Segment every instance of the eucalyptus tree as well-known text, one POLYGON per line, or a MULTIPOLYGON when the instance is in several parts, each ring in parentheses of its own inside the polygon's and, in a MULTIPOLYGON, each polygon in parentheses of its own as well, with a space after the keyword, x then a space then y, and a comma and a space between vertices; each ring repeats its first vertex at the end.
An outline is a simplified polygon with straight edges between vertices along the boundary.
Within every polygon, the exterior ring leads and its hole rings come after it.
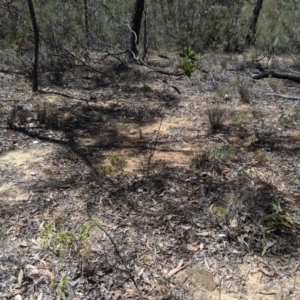
POLYGON ((33 61, 32 80, 32 88, 33 92, 36 92, 38 89, 38 66, 39 46, 39 29, 37 23, 37 21, 34 8, 32 1, 33 0, 27 0, 29 10, 33 28, 34 34, 34 56, 33 61))
POLYGON ((145 0, 135 0, 135 3, 133 11, 130 29, 130 39, 129 43, 130 57, 133 58, 137 58, 139 54, 138 46, 139 44, 140 37, 140 33, 143 15, 145 3, 145 0))
POLYGON ((256 28, 257 26, 259 15, 261 11, 263 3, 263 0, 257 0, 255 6, 253 10, 253 13, 250 24, 249 31, 246 37, 246 41, 248 45, 255 43, 256 28))

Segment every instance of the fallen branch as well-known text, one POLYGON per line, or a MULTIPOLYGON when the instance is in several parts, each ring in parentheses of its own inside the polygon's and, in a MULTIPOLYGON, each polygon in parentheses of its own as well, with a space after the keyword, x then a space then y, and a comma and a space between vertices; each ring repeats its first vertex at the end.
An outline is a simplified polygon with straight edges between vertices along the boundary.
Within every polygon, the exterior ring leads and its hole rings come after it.
MULTIPOLYGON (((138 292, 140 297, 143 299, 144 299, 135 279, 130 270, 127 266, 116 244, 113 239, 107 231, 103 227, 97 223, 99 222, 93 221, 96 226, 102 231, 103 231, 108 238, 112 244, 115 250, 117 256, 120 258, 121 262, 125 268, 126 269, 116 268, 119 269, 121 271, 126 272, 133 283, 138 292)), ((87 211, 89 216, 90 220, 93 220, 89 211, 87 211)))
POLYGON ((179 77, 184 75, 184 73, 183 72, 179 72, 175 71, 176 72, 171 72, 160 69, 155 68, 151 66, 146 63, 141 59, 137 59, 136 62, 139 63, 144 66, 150 69, 154 72, 160 73, 166 75, 174 76, 178 76, 179 77))
POLYGON ((271 77, 281 79, 287 79, 295 82, 300 83, 300 76, 297 76, 289 74, 277 72, 273 70, 269 70, 271 71, 266 71, 262 73, 255 75, 252 76, 252 79, 261 79, 271 77))
POLYGON ((286 99, 293 100, 300 100, 300 97, 292 96, 284 95, 276 93, 269 93, 265 94, 268 96, 272 96, 286 99))

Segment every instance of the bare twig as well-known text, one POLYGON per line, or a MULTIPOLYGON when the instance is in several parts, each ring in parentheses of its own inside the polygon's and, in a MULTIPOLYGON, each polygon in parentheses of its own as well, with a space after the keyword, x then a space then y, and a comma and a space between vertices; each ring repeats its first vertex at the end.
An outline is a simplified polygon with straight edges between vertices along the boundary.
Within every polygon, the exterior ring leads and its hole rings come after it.
POLYGON ((219 300, 221 300, 221 293, 223 281, 223 276, 221 276, 219 283, 219 300))
POLYGON ((150 154, 148 158, 147 169, 147 177, 149 177, 149 171, 150 167, 151 159, 154 155, 156 148, 158 140, 161 127, 163 119, 163 117, 162 115, 160 122, 156 137, 154 144, 151 150, 150 149, 150 154))
POLYGON ((296 284, 297 272, 299 268, 300 264, 300 263, 298 263, 295 269, 294 274, 295 272, 294 279, 294 290, 296 288, 296 284))
MULTIPOLYGON (((141 299, 144 299, 140 290, 131 272, 128 268, 116 244, 113 239, 107 231, 101 226, 96 222, 94 220, 95 225, 102 231, 104 232, 107 237, 108 237, 114 248, 118 257, 119 257, 125 269, 117 268, 120 270, 127 273, 129 276, 129 277, 133 283, 138 292, 141 299)), ((88 215, 91 220, 93 220, 88 209, 87 211, 88 215)))

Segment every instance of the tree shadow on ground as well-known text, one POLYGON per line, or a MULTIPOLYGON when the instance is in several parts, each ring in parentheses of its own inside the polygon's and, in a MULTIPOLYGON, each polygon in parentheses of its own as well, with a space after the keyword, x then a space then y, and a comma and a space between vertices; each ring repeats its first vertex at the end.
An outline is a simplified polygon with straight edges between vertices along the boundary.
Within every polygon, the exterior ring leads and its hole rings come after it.
MULTIPOLYGON (((283 194, 274 186, 262 181, 253 182, 246 174, 240 176, 238 180, 229 182, 220 176, 216 178, 202 172, 171 167, 156 166, 154 174, 147 178, 132 181, 130 185, 112 188, 109 193, 110 203, 113 203, 113 209, 124 215, 140 216, 144 217, 134 219, 134 226, 136 230, 146 235, 152 232, 163 232, 166 237, 176 237, 181 256, 188 253, 185 245, 199 243, 199 237, 206 244, 215 245, 217 235, 219 242, 227 241, 230 246, 226 249, 217 247, 214 253, 223 256, 229 255, 233 248, 237 250, 239 254, 254 253, 260 254, 268 242, 271 240, 275 243, 269 253, 273 255, 281 255, 287 252, 295 256, 299 255, 298 251, 299 243, 297 228, 290 228, 278 225, 278 230, 274 233, 268 233, 263 229, 268 223, 266 217, 272 213, 272 203, 281 203, 283 209, 292 206, 283 202, 283 194), (234 218, 239 224, 235 227, 230 227, 234 218), (214 231, 214 234, 203 234, 201 233, 214 231)), ((93 205, 89 206, 92 215, 96 215, 101 206, 93 205)))
MULTIPOLYGON (((269 240, 277 242, 270 250, 273 255, 280 255, 286 251, 297 256, 299 243, 297 233, 293 230, 280 229, 276 234, 266 234, 262 228, 265 223, 265 216, 271 213, 271 204, 278 202, 282 203, 283 194, 277 188, 263 181, 251 182, 245 173, 233 181, 228 181, 222 173, 224 166, 220 166, 220 171, 217 177, 213 177, 209 172, 168 167, 157 164, 151 165, 151 172, 149 177, 138 178, 134 176, 127 184, 122 179, 101 177, 95 165, 104 159, 101 151, 116 149, 134 149, 141 152, 148 150, 148 141, 138 137, 131 137, 122 132, 126 124, 140 125, 153 123, 164 116, 165 102, 157 104, 140 101, 140 96, 149 93, 162 101, 162 93, 150 88, 119 85, 120 90, 114 96, 124 97, 124 92, 131 100, 129 107, 117 102, 111 103, 101 102, 96 99, 95 103, 88 98, 78 105, 53 105, 52 109, 56 113, 52 124, 44 124, 33 129, 26 120, 21 126, 13 125, 10 129, 35 139, 63 146, 68 153, 90 168, 90 173, 79 177, 82 188, 82 211, 88 210, 91 215, 97 216, 103 212, 103 207, 108 206, 113 213, 118 213, 126 219, 136 231, 147 235, 157 231, 165 234, 164 238, 175 241, 179 256, 191 255, 186 248, 187 244, 195 243, 200 239, 207 245, 217 245, 215 250, 210 247, 204 251, 208 254, 216 254, 219 258, 234 255, 242 257, 245 253, 260 253, 269 240), (235 217, 240 223, 235 229, 228 226, 235 217), (50 130, 57 132, 58 138, 49 138, 46 133, 50 130), (79 142, 80 138, 92 139, 94 140, 85 144, 79 142), (227 248, 221 245, 229 243, 227 248)), ((28 203, 16 203, 8 208, 6 203, 0 203, 4 217, 23 214, 34 211, 39 212, 52 209, 57 205, 64 205, 63 212, 69 216, 76 213, 77 207, 73 202, 65 203, 71 199, 72 186, 76 187, 77 182, 72 183, 52 178, 46 182, 41 182, 32 186, 34 190, 55 191, 52 199, 39 196, 37 192, 28 203), (64 190, 67 194, 68 200, 64 194, 64 190)), ((258 141, 249 146, 249 150, 260 148, 276 151, 298 151, 298 149, 283 148, 286 140, 263 135, 258 137, 258 141)), ((238 133, 245 137, 249 136, 250 132, 239 130, 232 131, 232 126, 225 126, 215 133, 231 134, 238 133)), ((158 141, 157 146, 163 146, 167 141, 158 141)), ((81 164, 74 172, 81 174, 81 164)), ((93 91, 92 87, 85 90, 93 91)))

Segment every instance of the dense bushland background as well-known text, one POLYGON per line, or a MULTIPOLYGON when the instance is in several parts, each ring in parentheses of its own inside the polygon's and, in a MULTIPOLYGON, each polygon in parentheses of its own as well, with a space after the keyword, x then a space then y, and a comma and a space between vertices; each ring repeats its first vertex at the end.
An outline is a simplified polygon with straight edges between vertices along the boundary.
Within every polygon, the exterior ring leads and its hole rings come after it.
MULTIPOLYGON (((164 1, 154 0, 145 3, 139 44, 140 56, 144 57, 147 53, 164 53, 177 52, 185 46, 189 46, 197 53, 203 54, 213 52, 241 52, 251 49, 254 53, 267 55, 273 43, 277 40, 276 47, 276 54, 285 53, 296 57, 300 45, 299 2, 295 0, 283 1, 267 0, 263 1, 256 28, 256 36, 251 46, 245 43, 246 38, 249 33, 256 1, 230 1, 168 0, 164 1)), ((118 56, 127 51, 132 15, 136 1, 97 1, 93 0, 65 1, 52 0, 54 1, 33 1, 41 36, 40 45, 40 66, 55 68, 53 67, 71 66, 75 63, 76 57, 81 57, 87 50, 105 52, 118 56)), ((0 37, 1 61, 26 65, 30 65, 32 59, 33 43, 33 31, 26 1, 4 1, 0 3, 1 16, 0 37)))

